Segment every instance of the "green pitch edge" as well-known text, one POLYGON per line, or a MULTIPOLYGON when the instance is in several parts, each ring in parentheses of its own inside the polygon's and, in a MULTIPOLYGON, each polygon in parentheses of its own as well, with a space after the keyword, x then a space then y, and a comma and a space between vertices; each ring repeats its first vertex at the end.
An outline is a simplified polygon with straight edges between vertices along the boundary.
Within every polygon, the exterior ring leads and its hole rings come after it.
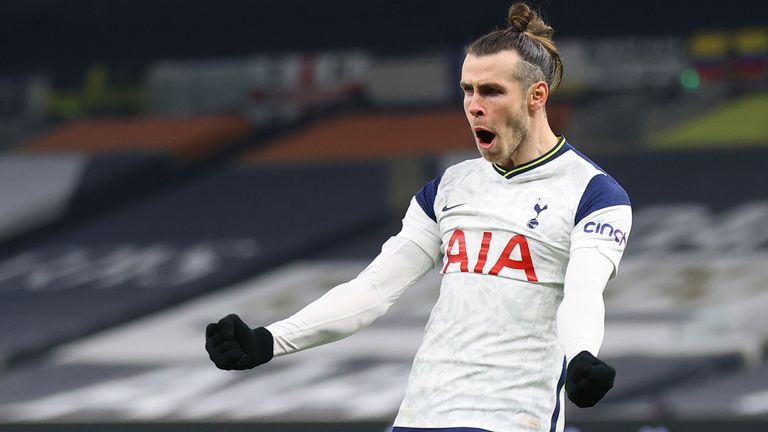
POLYGON ((651 137, 651 147, 660 149, 665 148, 672 149, 689 148, 768 145, 768 93, 744 97, 722 105, 709 112, 679 124, 651 137))

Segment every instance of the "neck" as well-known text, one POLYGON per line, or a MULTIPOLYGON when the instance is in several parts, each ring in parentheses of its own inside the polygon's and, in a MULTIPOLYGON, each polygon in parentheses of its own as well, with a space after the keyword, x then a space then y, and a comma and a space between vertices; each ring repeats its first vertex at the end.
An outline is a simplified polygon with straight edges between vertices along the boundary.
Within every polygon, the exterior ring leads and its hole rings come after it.
POLYGON ((557 145, 559 139, 546 123, 537 128, 532 128, 524 139, 512 154, 511 160, 503 164, 497 164, 506 169, 511 169, 529 162, 541 156, 549 151, 557 145))

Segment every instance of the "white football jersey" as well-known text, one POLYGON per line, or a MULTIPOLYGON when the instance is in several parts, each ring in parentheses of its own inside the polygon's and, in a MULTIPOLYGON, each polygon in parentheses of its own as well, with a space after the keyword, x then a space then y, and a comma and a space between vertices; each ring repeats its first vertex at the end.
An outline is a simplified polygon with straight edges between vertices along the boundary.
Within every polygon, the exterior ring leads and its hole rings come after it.
POLYGON ((479 158, 453 165, 417 193, 403 221, 403 236, 414 242, 432 256, 443 276, 439 298, 431 313, 422 343, 413 364, 406 393, 395 422, 395 431, 407 431, 413 428, 466 428, 491 431, 562 431, 565 360, 557 335, 556 313, 563 296, 564 278, 571 251, 583 247, 595 247, 612 261, 616 270, 628 238, 631 222, 631 207, 626 193, 612 178, 562 139, 553 149, 530 163, 508 170, 479 158))

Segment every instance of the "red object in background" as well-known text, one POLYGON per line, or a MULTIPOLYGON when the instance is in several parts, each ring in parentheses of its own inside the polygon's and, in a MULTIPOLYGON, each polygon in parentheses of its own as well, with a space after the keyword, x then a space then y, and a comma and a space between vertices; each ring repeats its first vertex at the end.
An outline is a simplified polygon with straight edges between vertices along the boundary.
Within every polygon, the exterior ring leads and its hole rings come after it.
POLYGON ((176 155, 179 159, 192 160, 205 156, 234 141, 245 137, 249 132, 250 127, 245 118, 235 115, 186 118, 111 119, 90 119, 73 121, 41 136, 34 137, 23 142, 20 147, 20 151, 55 152, 65 151, 93 153, 102 152, 166 152, 176 155))

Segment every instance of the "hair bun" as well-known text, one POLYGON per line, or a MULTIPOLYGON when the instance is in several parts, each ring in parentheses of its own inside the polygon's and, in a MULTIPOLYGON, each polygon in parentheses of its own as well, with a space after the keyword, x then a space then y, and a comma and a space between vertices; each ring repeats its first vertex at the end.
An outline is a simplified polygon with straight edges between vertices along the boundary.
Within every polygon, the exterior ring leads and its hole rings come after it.
POLYGON ((509 9, 507 18, 510 25, 510 29, 519 32, 525 32, 532 20, 536 17, 536 13, 531 9, 529 5, 523 2, 519 2, 513 4, 509 9))
POLYGON ((535 36, 549 38, 553 37, 554 30, 544 22, 539 13, 534 10, 525 2, 516 2, 508 9, 508 21, 510 25, 509 30, 524 33, 535 36))
POLYGON ((491 55, 507 50, 515 51, 523 61, 518 62, 518 70, 527 87, 538 81, 543 80, 549 85, 551 92, 556 90, 562 78, 563 66, 560 54, 552 38, 554 31, 543 19, 539 12, 533 9, 523 1, 516 1, 508 10, 507 18, 510 25, 505 29, 495 30, 477 39, 466 48, 466 54, 478 56, 491 55))

